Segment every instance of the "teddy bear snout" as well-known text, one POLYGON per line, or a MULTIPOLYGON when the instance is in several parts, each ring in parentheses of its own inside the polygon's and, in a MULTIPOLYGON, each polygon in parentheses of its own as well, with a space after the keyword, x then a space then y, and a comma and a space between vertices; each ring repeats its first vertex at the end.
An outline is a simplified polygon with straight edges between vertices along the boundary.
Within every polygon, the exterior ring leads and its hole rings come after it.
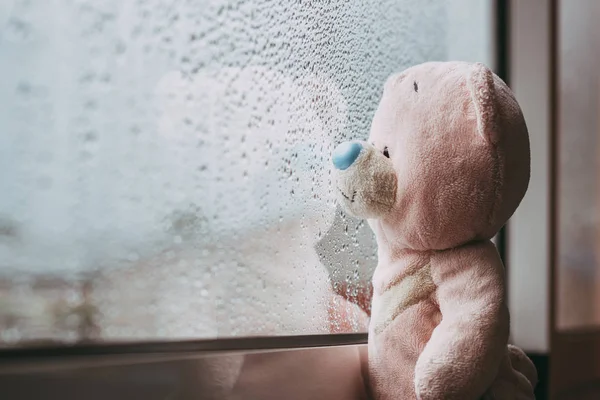
POLYGON ((335 168, 339 170, 345 170, 351 166, 356 160, 360 154, 363 148, 362 143, 355 141, 349 142, 344 142, 338 145, 335 149, 332 156, 332 161, 335 168))
POLYGON ((355 140, 342 143, 335 148, 332 157, 333 164, 335 168, 335 185, 334 189, 340 205, 348 212, 356 217, 367 218, 380 218, 389 212, 395 203, 397 184, 396 172, 390 159, 372 145, 365 142, 355 140))

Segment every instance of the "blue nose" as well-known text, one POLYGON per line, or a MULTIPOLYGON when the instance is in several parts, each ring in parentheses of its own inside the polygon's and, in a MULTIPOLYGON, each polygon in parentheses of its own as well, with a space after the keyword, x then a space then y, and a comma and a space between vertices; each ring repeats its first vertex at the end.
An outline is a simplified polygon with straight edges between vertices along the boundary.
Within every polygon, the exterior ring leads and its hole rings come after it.
POLYGON ((358 157, 362 149, 362 145, 357 142, 343 142, 335 148, 332 157, 333 164, 336 169, 340 170, 344 170, 351 166, 358 157))

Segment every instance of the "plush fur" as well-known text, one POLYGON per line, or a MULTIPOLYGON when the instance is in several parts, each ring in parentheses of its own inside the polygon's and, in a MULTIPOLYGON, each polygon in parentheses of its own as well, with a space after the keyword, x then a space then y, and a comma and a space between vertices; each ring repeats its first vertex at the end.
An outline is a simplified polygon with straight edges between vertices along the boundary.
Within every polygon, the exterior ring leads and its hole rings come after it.
POLYGON ((386 83, 381 101, 373 121, 370 136, 352 166, 337 172, 336 185, 339 202, 353 215, 366 218, 376 235, 378 246, 378 264, 373 279, 372 311, 369 332, 369 385, 374 398, 379 400, 490 399, 501 400, 532 399, 537 378, 534 366, 520 349, 507 345, 509 333, 509 315, 506 303, 504 269, 495 247, 490 240, 512 215, 526 192, 530 171, 528 132, 520 107, 506 84, 481 63, 444 62, 418 65, 391 77, 386 83))

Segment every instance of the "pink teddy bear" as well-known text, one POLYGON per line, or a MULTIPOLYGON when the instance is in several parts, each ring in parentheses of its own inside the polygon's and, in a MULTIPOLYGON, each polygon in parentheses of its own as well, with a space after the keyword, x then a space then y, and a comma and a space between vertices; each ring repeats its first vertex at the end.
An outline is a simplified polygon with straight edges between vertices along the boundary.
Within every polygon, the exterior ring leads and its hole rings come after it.
POLYGON ((378 264, 374 274, 368 350, 368 382, 372 398, 380 400, 494 399, 498 400, 533 399, 537 375, 535 368, 520 348, 509 345, 509 314, 506 302, 504 268, 494 244, 490 241, 515 211, 527 189, 530 175, 530 156, 528 132, 520 107, 507 85, 484 65, 459 62, 437 62, 418 65, 388 78, 367 142, 357 141, 341 143, 332 154, 336 171, 336 189, 340 202, 349 213, 368 220, 378 242, 378 264))

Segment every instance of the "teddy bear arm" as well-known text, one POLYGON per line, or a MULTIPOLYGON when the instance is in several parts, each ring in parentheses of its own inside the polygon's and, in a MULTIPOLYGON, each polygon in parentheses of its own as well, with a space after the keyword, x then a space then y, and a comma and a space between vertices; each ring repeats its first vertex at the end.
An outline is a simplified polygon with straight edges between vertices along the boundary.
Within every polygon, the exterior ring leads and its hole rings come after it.
POLYGON ((475 400, 481 397, 487 388, 493 383, 506 350, 509 332, 509 319, 504 297, 503 266, 493 245, 489 243, 440 253, 432 258, 432 277, 437 286, 437 297, 442 318, 418 359, 415 369, 415 390, 419 400, 447 399, 475 400))
POLYGON ((369 322, 369 316, 360 306, 340 295, 334 293, 330 296, 328 305, 329 327, 330 333, 342 333, 365 332, 367 331, 369 322))
POLYGON ((373 291, 372 281, 360 284, 350 284, 347 282, 341 282, 333 286, 334 293, 341 297, 347 301, 356 305, 370 318, 371 312, 371 307, 373 291))

